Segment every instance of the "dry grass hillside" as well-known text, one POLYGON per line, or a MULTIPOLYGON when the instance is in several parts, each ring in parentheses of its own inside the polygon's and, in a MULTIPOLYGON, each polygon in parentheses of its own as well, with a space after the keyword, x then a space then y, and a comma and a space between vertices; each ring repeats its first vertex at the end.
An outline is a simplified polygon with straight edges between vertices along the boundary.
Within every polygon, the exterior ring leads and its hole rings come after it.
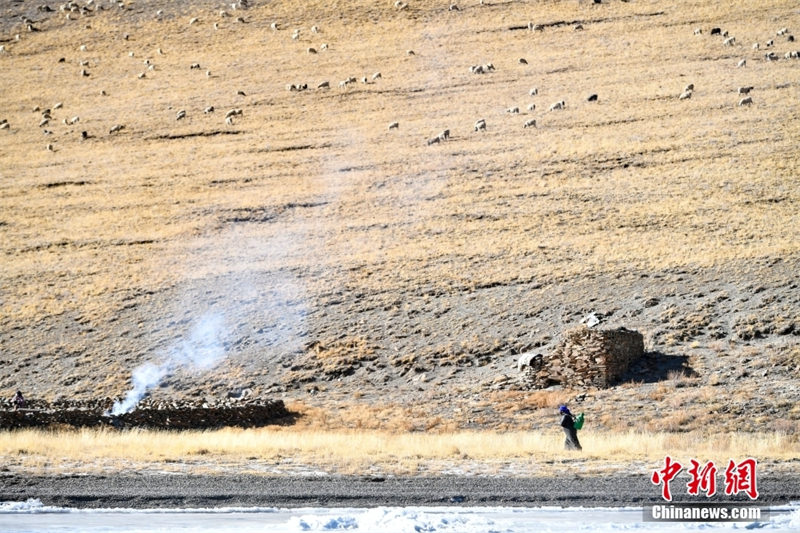
POLYGON ((523 428, 552 424, 554 406, 579 398, 595 429, 799 431, 800 244, 798 142, 800 138, 800 59, 783 56, 800 48, 778 29, 800 32, 800 11, 795 1, 534 1, 468 0, 451 12, 448 1, 414 0, 401 11, 389 0, 274 2, 254 0, 249 10, 232 10, 225 2, 134 0, 123 4, 97 0, 88 12, 39 12, 33 2, 9 2, 0 9, 0 117, 9 123, 0 133, 0 391, 45 398, 122 396, 130 387, 132 370, 149 361, 166 373, 150 394, 162 398, 255 395, 285 398, 318 426, 392 429, 523 428), (609 390, 524 390, 516 376, 517 356, 531 350, 547 350, 591 311, 607 326, 625 326, 644 333, 648 354, 627 380, 609 390), (752 105, 737 105, 745 86, 751 86, 752 105), (426 141, 447 128, 450 138, 429 146, 426 141), (495 69, 478 75, 469 68, 490 63, 495 69), (730 47, 712 26, 736 38, 730 47), (486 131, 473 131, 477 119, 486 119, 486 131), (566 109, 547 111, 552 103, 563 100, 566 109), (695 85, 690 98, 679 97, 688 84, 695 85))

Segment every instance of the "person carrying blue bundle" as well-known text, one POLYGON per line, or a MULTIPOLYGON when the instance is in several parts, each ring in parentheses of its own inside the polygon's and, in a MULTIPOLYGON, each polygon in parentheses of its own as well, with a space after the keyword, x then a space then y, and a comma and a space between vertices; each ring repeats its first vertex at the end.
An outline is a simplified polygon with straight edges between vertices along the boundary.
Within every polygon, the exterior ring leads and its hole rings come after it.
POLYGON ((570 450, 583 450, 577 436, 577 431, 583 424, 583 412, 576 418, 570 411, 566 405, 561 405, 559 409, 559 413, 561 417, 560 425, 564 431, 566 436, 565 443, 565 449, 570 450))

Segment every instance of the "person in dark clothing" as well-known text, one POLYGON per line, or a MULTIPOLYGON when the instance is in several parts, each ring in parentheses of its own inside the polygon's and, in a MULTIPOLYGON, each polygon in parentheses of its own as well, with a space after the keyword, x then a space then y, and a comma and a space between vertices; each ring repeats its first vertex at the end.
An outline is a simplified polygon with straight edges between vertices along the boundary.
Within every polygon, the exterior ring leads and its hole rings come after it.
POLYGON ((17 391, 15 395, 12 400, 12 401, 14 405, 15 409, 20 409, 25 407, 26 403, 26 402, 21 392, 22 391, 17 391))
POLYGON ((558 409, 561 416, 560 425, 564 431, 566 436, 565 443, 565 449, 570 450, 582 450, 577 434, 577 431, 574 426, 575 422, 575 418, 570 411, 564 404, 558 409))

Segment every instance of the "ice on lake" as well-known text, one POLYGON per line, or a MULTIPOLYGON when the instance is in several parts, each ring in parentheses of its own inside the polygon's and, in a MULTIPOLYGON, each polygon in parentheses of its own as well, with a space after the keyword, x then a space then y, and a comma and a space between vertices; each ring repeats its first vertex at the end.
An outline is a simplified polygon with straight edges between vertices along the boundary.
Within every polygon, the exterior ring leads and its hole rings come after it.
POLYGON ((388 533, 450 532, 455 533, 496 533, 581 531, 586 532, 651 531, 700 531, 712 533, 750 530, 779 531, 800 531, 800 501, 786 506, 772 507, 769 519, 756 522, 692 523, 657 523, 644 521, 642 507, 605 508, 549 507, 528 508, 514 507, 388 507, 366 508, 309 508, 289 509, 267 508, 161 509, 75 509, 43 505, 39 500, 32 499, 24 502, 0 502, 0 532, 159 532, 204 531, 245 533, 250 531, 282 533, 341 531, 388 533))

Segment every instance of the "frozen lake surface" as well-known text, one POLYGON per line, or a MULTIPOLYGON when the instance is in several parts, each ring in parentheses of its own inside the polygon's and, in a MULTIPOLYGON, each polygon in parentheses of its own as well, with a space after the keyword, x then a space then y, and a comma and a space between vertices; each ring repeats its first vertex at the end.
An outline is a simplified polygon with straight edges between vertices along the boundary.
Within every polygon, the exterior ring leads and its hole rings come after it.
POLYGON ((357 531, 382 533, 433 532, 474 533, 558 532, 569 531, 599 532, 636 531, 695 531, 722 532, 752 530, 779 531, 800 531, 800 501, 790 505, 771 508, 771 519, 758 522, 724 523, 656 523, 643 521, 642 507, 605 508, 553 507, 526 508, 512 507, 389 507, 367 508, 308 508, 288 509, 266 508, 164 509, 77 509, 44 506, 39 500, 32 499, 25 502, 0 502, 0 532, 153 532, 206 531, 243 533, 253 531, 282 533, 310 531, 357 531))

